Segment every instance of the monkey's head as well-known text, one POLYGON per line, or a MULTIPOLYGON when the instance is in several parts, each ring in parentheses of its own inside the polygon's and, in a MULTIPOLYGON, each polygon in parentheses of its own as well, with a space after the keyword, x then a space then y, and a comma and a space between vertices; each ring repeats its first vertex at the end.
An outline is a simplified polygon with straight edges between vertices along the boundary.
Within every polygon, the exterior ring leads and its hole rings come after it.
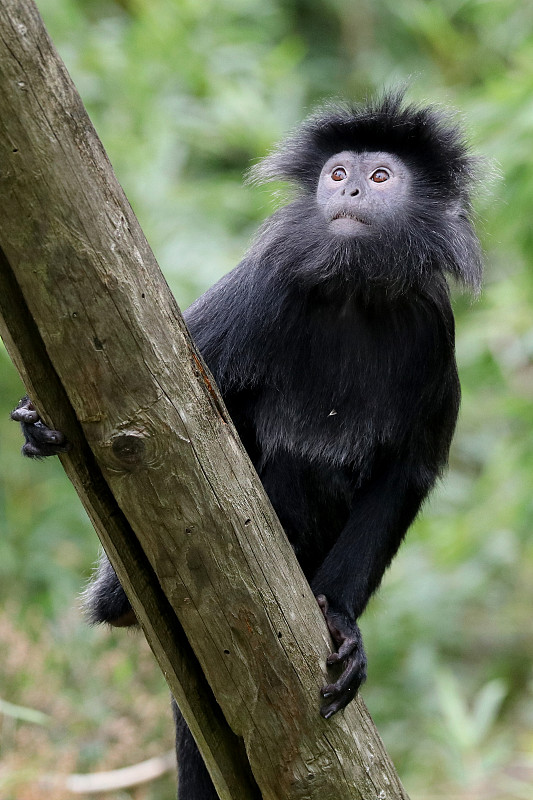
MULTIPOLYGON (((402 93, 392 93, 377 103, 359 107, 333 106, 311 117, 275 151, 252 170, 252 177, 259 180, 289 180, 300 189, 300 198, 286 209, 289 214, 299 213, 302 220, 301 235, 314 238, 313 247, 335 264, 351 265, 365 279, 409 285, 425 279, 438 271, 447 271, 476 291, 482 273, 479 245, 471 224, 471 190, 474 178, 474 161, 469 154, 460 130, 432 107, 404 106, 402 93), (305 209, 307 213, 306 222, 302 216, 305 209)), ((298 220, 292 218, 292 231, 298 220)))

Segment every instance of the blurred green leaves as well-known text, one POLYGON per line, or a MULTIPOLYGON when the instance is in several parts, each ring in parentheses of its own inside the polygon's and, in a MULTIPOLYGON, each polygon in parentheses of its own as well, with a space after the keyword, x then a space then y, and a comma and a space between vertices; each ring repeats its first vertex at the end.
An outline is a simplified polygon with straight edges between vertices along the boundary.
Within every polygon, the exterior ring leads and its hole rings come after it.
POLYGON ((472 699, 472 705, 469 706, 458 682, 451 672, 446 672, 441 670, 437 675, 436 685, 442 714, 450 733, 450 738, 457 743, 460 752, 468 758, 469 753, 474 752, 483 744, 494 725, 506 693, 506 687, 501 680, 495 679, 482 686, 472 699))

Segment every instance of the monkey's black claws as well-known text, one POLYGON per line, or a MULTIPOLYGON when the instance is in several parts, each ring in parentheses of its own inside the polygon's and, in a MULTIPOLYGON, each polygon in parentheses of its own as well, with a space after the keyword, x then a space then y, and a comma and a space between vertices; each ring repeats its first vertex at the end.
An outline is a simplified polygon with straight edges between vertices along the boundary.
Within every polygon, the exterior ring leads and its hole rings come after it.
POLYGON ((321 706, 320 713, 325 719, 329 719, 334 714, 346 707, 355 696, 358 690, 366 678, 367 670, 367 662, 360 631, 355 621, 343 614, 332 611, 325 596, 319 594, 317 601, 323 613, 331 635, 338 649, 327 658, 328 667, 338 664, 343 664, 343 671, 338 680, 325 686, 321 691, 322 697, 329 701, 321 706))
POLYGON ((17 407, 10 415, 13 420, 20 422, 22 431, 25 438, 25 443, 22 448, 23 455, 32 458, 41 458, 56 455, 67 451, 70 447, 66 438, 62 432, 48 428, 41 421, 39 415, 32 402, 28 397, 23 397, 17 407))

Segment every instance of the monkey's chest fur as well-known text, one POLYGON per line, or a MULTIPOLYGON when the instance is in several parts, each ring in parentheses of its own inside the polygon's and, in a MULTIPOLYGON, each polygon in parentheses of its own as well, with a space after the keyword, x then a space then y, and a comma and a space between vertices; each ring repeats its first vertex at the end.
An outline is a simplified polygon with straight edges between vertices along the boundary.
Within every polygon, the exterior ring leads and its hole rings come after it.
POLYGON ((254 461, 264 486, 309 577, 346 523, 358 493, 372 477, 375 465, 382 458, 408 459, 410 447, 419 447, 440 392, 447 391, 446 378, 453 355, 453 345, 440 317, 427 303, 413 300, 369 305, 352 301, 339 304, 324 302, 308 303, 300 318, 282 335, 277 356, 272 348, 272 357, 266 360, 257 388, 252 419, 257 447, 254 461))
POLYGON ((264 372, 257 398, 254 417, 257 438, 264 462, 273 458, 280 452, 332 467, 347 467, 362 480, 376 449, 382 445, 399 451, 407 444, 414 429, 424 424, 424 416, 453 353, 443 333, 441 321, 424 304, 402 301, 372 305, 352 301, 343 304, 314 302, 305 309, 300 325, 293 325, 280 344, 279 359, 273 358, 264 372))

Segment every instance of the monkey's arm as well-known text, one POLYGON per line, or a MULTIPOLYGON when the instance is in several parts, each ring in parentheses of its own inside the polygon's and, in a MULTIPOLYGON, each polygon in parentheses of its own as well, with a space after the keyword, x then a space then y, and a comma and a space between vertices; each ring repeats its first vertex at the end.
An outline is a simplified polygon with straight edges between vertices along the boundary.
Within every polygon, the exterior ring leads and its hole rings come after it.
POLYGON ((389 457, 367 484, 357 492, 348 522, 312 580, 311 585, 324 614, 328 627, 338 650, 328 658, 328 665, 342 664, 344 669, 338 680, 324 688, 322 693, 326 700, 320 711, 327 719, 349 703, 366 677, 366 659, 360 631, 356 621, 365 608, 370 597, 377 588, 385 571, 395 554, 409 526, 415 517, 423 500, 435 481, 439 470, 419 464, 415 466, 398 457, 394 459, 389 457))

